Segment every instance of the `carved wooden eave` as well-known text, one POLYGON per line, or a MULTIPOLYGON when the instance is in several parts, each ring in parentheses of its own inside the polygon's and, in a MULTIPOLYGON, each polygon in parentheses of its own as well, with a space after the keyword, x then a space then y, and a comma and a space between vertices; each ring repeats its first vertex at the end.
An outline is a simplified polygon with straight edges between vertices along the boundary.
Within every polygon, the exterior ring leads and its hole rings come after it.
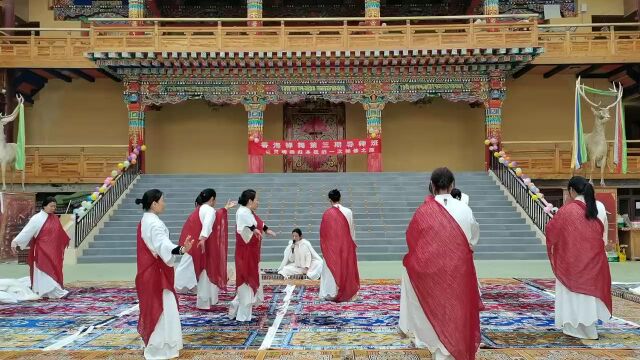
POLYGON ((142 105, 161 105, 167 103, 177 103, 191 99, 203 99, 215 104, 242 103, 258 98, 268 103, 296 102, 308 98, 317 98, 337 102, 357 103, 373 96, 386 102, 416 101, 426 97, 441 97, 448 100, 474 103, 487 102, 489 74, 498 72, 502 78, 526 65, 542 52, 541 48, 465 49, 332 52, 328 51, 257 52, 134 52, 88 53, 87 57, 124 79, 126 87, 125 96, 135 93, 142 105), (129 84, 135 84, 135 90, 129 91, 129 84))

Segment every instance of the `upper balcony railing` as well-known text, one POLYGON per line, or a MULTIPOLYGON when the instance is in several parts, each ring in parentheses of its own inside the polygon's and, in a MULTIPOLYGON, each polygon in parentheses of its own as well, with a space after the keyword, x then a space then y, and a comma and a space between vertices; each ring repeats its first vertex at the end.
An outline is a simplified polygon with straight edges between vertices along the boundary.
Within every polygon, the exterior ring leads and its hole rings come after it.
POLYGON ((87 52, 167 52, 298 51, 348 51, 371 50, 508 48, 529 47, 544 47, 545 53, 535 59, 536 64, 631 62, 640 62, 640 27, 634 23, 612 24, 585 24, 539 25, 535 14, 519 15, 380 18, 381 26, 359 26, 366 18, 304 18, 262 19, 261 27, 248 27, 245 19, 136 19, 91 19, 90 27, 82 29, 24 28, 0 29, 4 32, 19 31, 31 35, 0 35, 0 67, 96 67, 84 57, 87 52), (593 27, 608 27, 611 31, 592 31, 593 27))

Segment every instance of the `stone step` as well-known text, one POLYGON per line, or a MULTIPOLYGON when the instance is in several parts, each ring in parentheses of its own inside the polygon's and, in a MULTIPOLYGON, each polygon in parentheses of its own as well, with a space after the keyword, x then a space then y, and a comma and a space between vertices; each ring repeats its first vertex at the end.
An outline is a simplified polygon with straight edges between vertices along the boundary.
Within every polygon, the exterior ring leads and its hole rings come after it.
MULTIPOLYGON (((542 245, 539 239, 534 237, 506 238, 501 238, 481 237, 478 245, 542 245)), ((123 248, 135 247, 136 239, 134 236, 129 236, 118 239, 110 240, 95 241, 90 244, 88 248, 95 249, 104 249, 123 248)), ((362 239, 358 238, 357 241, 358 245, 382 245, 389 244, 392 239, 386 238, 366 238, 362 239)), ((273 242, 274 246, 280 246, 282 252, 288 243, 288 239, 278 239, 267 239, 268 241, 273 242)), ((316 251, 320 252, 320 244, 318 238, 309 238, 316 251)), ((229 249, 235 249, 235 240, 233 237, 229 239, 229 249)), ((405 237, 400 237, 392 240, 403 245, 405 242, 405 237)), ((486 250, 484 247, 477 251, 482 251, 486 250)))
MULTIPOLYGON (((143 175, 115 213, 111 217, 79 259, 80 263, 117 262, 135 262, 136 243, 135 230, 143 214, 139 206, 134 204, 134 199, 141 196, 147 189, 159 188, 165 192, 166 212, 161 217, 170 230, 172 240, 176 242, 185 220, 194 209, 194 198, 203 188, 212 187, 217 189, 218 207, 229 199, 236 200, 242 190, 253 187, 259 192, 260 206, 258 212, 270 228, 279 233, 276 238, 265 238, 262 248, 262 261, 280 261, 293 227, 300 227, 319 253, 318 231, 323 212, 328 208, 327 193, 330 189, 339 188, 343 194, 343 204, 354 211, 359 261, 386 260, 400 261, 406 252, 406 228, 416 208, 422 204, 426 195, 429 173, 347 173, 342 174, 246 174, 224 175, 143 175)), ((470 196, 470 205, 480 226, 480 240, 474 250, 476 259, 546 259, 546 250, 529 225, 490 177, 484 172, 456 174, 456 186, 470 196)), ((229 211, 229 261, 232 262, 235 245, 235 208, 229 211)))

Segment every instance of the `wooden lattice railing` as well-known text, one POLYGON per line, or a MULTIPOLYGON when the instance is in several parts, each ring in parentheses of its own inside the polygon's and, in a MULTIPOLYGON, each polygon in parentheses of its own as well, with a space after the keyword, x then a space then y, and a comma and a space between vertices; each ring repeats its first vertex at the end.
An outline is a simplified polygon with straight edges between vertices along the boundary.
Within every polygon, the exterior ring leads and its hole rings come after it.
MULTIPOLYGON (((26 145, 26 164, 25 168, 26 182, 34 184, 55 183, 101 183, 123 159, 127 157, 127 145, 26 145)), ((14 180, 19 182, 19 174, 16 174, 14 180)))
POLYGON ((141 52, 146 51, 167 52, 284 51, 340 51, 422 49, 451 49, 543 47, 545 52, 534 60, 534 64, 640 62, 640 30, 638 24, 588 24, 538 25, 534 15, 500 15, 497 23, 486 23, 487 17, 456 16, 448 17, 380 18, 384 26, 358 26, 359 18, 263 19, 263 27, 247 27, 245 19, 145 19, 137 22, 145 25, 137 26, 128 25, 130 19, 94 19, 90 28, 60 29, 47 28, 29 29, 0 28, 0 67, 58 67, 63 68, 96 67, 84 54, 88 52, 141 52), (8 31, 32 31, 29 36, 1 35, 8 31), (593 27, 608 27, 610 31, 593 31, 593 27), (119 25, 106 24, 117 20, 121 20, 119 25))
MULTIPOLYGON (((572 141, 502 141, 503 148, 525 173, 532 178, 541 179, 565 179, 572 174, 571 164, 572 152, 572 141)), ((628 154, 627 158, 628 166, 628 174, 616 174, 609 171, 609 169, 605 169, 605 178, 615 179, 634 178, 638 177, 640 173, 640 140, 627 140, 628 154)), ((613 142, 609 141, 609 147, 608 164, 613 170, 613 142)), ((578 171, 581 175, 590 169, 588 163, 584 168, 578 171)), ((599 169, 594 170, 594 177, 599 178, 599 169)))

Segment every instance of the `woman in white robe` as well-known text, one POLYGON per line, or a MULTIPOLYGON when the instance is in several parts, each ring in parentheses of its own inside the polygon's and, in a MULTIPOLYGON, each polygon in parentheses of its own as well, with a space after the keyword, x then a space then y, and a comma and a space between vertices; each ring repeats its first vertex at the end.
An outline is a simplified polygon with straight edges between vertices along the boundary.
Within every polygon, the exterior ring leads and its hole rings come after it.
MULTIPOLYGON (((238 255, 239 241, 243 241, 246 245, 258 240, 258 247, 264 233, 273 237, 277 234, 264 224, 262 229, 258 228, 258 222, 254 213, 257 209, 259 205, 258 194, 253 190, 249 189, 242 192, 238 201, 239 207, 236 213, 236 279, 243 270, 238 268, 238 255)), ((255 268, 259 284, 255 292, 248 282, 244 282, 239 287, 236 280, 237 289, 236 294, 230 305, 228 314, 229 318, 239 321, 251 321, 253 306, 259 306, 264 300, 263 286, 258 263, 256 270, 255 268)), ((258 259, 251 259, 251 261, 260 259, 258 255, 258 259)))
POLYGON ((284 257, 278 271, 285 279, 295 275, 305 275, 312 280, 319 280, 323 266, 323 260, 313 248, 310 242, 302 238, 302 230, 295 228, 292 233, 293 240, 289 242, 287 247, 284 252, 284 257))
MULTIPOLYGON (((49 201, 43 208, 40 212, 31 217, 27 224, 11 243, 11 247, 14 253, 17 253, 17 247, 23 249, 27 248, 32 240, 38 236, 49 216, 55 212, 57 205, 55 201, 49 201)), ((32 291, 39 296, 44 298, 57 299, 65 297, 69 292, 63 289, 62 285, 57 282, 47 273, 38 269, 37 263, 34 263, 33 268, 32 291)))
MULTIPOLYGON (((433 327, 427 318, 421 305, 416 295, 406 269, 403 268, 401 284, 401 298, 400 307, 399 330, 404 334, 413 338, 416 347, 424 348, 428 348, 433 355, 435 360, 454 360, 450 353, 442 343, 439 338, 433 327)), ((472 210, 463 202, 454 198, 449 192, 435 195, 435 200, 443 206, 456 221, 464 233, 471 247, 475 246, 479 239, 479 225, 475 219, 472 210)))
MULTIPOLYGON (((174 266, 175 255, 183 254, 190 250, 193 240, 188 238, 184 246, 177 246, 170 241, 168 229, 158 215, 164 212, 165 204, 162 192, 156 189, 145 192, 143 199, 136 199, 136 204, 142 204, 145 211, 140 224, 139 233, 144 243, 153 256, 161 259, 169 268, 174 266)), ((182 333, 176 297, 172 289, 163 288, 162 295, 162 312, 144 350, 145 359, 171 359, 179 356, 179 352, 183 347, 182 333)), ((136 277, 136 286, 138 287, 138 277, 136 277)), ((173 278, 167 280, 173 283, 173 278)))

